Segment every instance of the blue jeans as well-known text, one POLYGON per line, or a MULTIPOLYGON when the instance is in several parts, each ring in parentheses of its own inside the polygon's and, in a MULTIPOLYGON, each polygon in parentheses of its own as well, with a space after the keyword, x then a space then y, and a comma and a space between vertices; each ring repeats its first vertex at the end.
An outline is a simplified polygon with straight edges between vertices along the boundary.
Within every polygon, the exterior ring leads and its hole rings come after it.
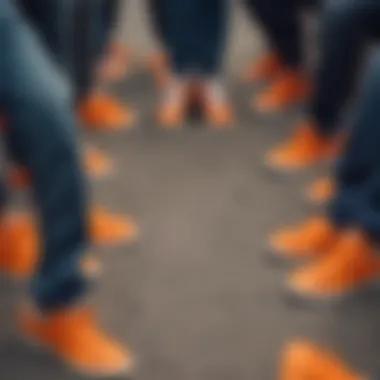
POLYGON ((0 56, 0 105, 8 121, 8 128, 21 151, 24 164, 31 174, 33 194, 37 208, 43 250, 39 266, 32 279, 31 288, 32 297, 41 309, 50 309, 67 305, 83 295, 87 283, 80 270, 80 262, 87 245, 85 189, 76 137, 76 121, 71 99, 70 91, 37 35, 27 22, 13 0, 1 0, 0 5, 0 44, 4 53, 0 56))
POLYGON ((315 89, 312 97, 310 111, 312 119, 316 122, 320 135, 330 135, 337 132, 338 124, 342 109, 346 105, 359 76, 360 70, 360 65, 363 60, 368 40, 380 37, 380 2, 376 0, 325 0, 322 13, 320 44, 321 55, 314 83, 315 89))
POLYGON ((193 73, 209 75, 214 75, 218 73, 221 67, 223 54, 225 49, 228 13, 228 0, 164 0, 162 4, 166 22, 166 30, 172 67, 175 73, 182 75, 183 74, 193 73))
POLYGON ((62 69, 71 80, 74 85, 77 99, 83 97, 92 85, 95 66, 106 46, 110 33, 116 22, 119 8, 119 0, 22 0, 22 5, 26 15, 38 31, 42 38, 47 44, 62 69))
POLYGON ((336 197, 329 208, 330 216, 334 223, 342 228, 352 226, 361 228, 377 241, 380 239, 380 109, 379 105, 380 93, 380 49, 376 50, 365 84, 364 93, 360 100, 358 111, 345 152, 339 164, 337 173, 338 191, 336 197))

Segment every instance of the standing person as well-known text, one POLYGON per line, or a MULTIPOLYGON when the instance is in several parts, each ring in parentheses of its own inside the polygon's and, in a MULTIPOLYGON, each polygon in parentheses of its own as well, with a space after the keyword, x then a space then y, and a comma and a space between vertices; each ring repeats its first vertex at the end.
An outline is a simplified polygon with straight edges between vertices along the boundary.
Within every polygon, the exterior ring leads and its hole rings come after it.
POLYGON ((320 48, 321 52, 313 87, 313 92, 306 115, 300 123, 296 125, 294 131, 285 141, 270 149, 265 158, 265 162, 273 171, 284 173, 297 173, 323 161, 336 158, 339 153, 344 137, 345 132, 340 128, 345 109, 360 77, 362 65, 370 42, 378 40, 380 36, 380 3, 372 0, 328 0, 322 3, 321 34, 320 48))
POLYGON ((169 47, 171 78, 164 87, 161 101, 158 112, 159 123, 168 127, 173 127, 183 122, 187 112, 191 96, 190 92, 191 86, 195 83, 200 85, 201 105, 204 115, 211 124, 219 127, 223 127, 231 123, 233 116, 232 108, 229 102, 221 77, 223 57, 226 42, 228 11, 228 1, 224 0, 184 0, 180 2, 173 0, 165 0, 162 4, 165 14, 167 39, 169 47))
POLYGON ((270 47, 270 53, 250 66, 244 75, 244 79, 249 82, 268 81, 268 86, 252 100, 252 106, 255 110, 263 113, 276 112, 297 103, 305 101, 309 92, 309 81, 305 71, 305 55, 303 49, 303 29, 301 21, 301 13, 306 2, 305 0, 288 0, 284 1, 274 0, 245 0, 246 5, 251 16, 260 20, 270 47))
POLYGON ((305 266, 292 272, 287 279, 286 287, 291 294, 304 301, 335 302, 356 294, 362 290, 376 285, 380 277, 380 257, 377 253, 380 236, 380 130, 378 126, 380 122, 379 102, 380 96, 380 52, 377 48, 365 85, 364 95, 360 100, 358 112, 344 153, 340 161, 336 177, 336 195, 324 215, 310 218, 298 224, 280 230, 271 236, 269 242, 272 254, 284 259, 309 259, 305 266))
MULTIPOLYGON (((131 354, 103 332, 86 306, 84 299, 89 280, 81 268, 88 245, 86 222, 86 194, 77 147, 75 128, 75 118, 68 89, 36 35, 12 0, 3 0, 0 4, 0 41, 3 51, 0 60, 0 101, 10 127, 19 143, 27 167, 32 175, 33 192, 40 219, 41 234, 43 238, 41 258, 32 278, 30 292, 30 305, 20 308, 18 319, 20 330, 25 337, 45 346, 77 372, 98 376, 118 375, 130 371, 133 362, 131 354)), ((4 233, 1 237, 2 261, 5 256, 10 257, 6 247, 10 235, 4 233)))

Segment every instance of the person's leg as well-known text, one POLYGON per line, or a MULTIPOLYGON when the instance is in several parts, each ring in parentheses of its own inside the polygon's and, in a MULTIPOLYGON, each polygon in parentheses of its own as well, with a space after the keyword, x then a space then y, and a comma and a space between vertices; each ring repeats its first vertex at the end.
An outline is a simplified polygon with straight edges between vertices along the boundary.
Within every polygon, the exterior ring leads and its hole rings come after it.
POLYGON ((303 31, 301 20, 301 12, 304 5, 298 0, 287 0, 284 2, 276 0, 247 0, 247 6, 251 13, 257 16, 263 25, 268 38, 271 49, 271 54, 250 67, 246 76, 250 80, 270 79, 274 82, 253 98, 252 107, 256 110, 262 112, 278 111, 304 100, 309 90, 308 82, 304 74, 303 31))
POLYGON ((198 30, 194 35, 194 42, 196 45, 196 73, 199 77, 201 83, 202 95, 202 105, 204 110, 205 116, 211 125, 219 127, 223 127, 231 123, 233 116, 233 112, 226 93, 225 84, 223 81, 223 61, 226 45, 229 11, 229 2, 224 0, 211 0, 207 2, 198 1, 199 14, 195 21, 193 30, 198 30), (196 23, 197 29, 195 27, 196 23))
MULTIPOLYGON (((87 236, 85 226, 85 208, 84 187, 77 155, 75 132, 68 87, 44 52, 32 29, 27 26, 17 12, 8 6, 11 10, 7 10, 7 19, 2 22, 2 46, 8 46, 3 62, 2 78, 6 85, 2 95, 2 102, 13 138, 19 145, 23 153, 23 161, 30 171, 36 202, 39 207, 44 239, 43 245, 45 252, 41 269, 36 278, 40 289, 36 294, 37 303, 44 303, 45 285, 55 282, 45 276, 53 276, 58 272, 67 273, 67 278, 60 279, 53 287, 59 291, 62 285, 63 290, 67 281, 79 284, 78 293, 72 295, 77 298, 82 292, 83 278, 77 276, 75 268, 81 257, 81 251, 86 248, 87 236), (70 266, 64 270, 59 269, 63 263, 70 266), (11 21, 15 26, 10 26, 11 21), (51 266, 54 270, 48 270, 51 266)), ((45 292, 50 293, 49 285, 45 292)))
POLYGON ((296 0, 286 0, 285 2, 277 0, 246 0, 245 2, 250 15, 261 23, 271 51, 275 52, 282 64, 287 67, 296 70, 302 67, 303 63, 303 46, 302 29, 300 17, 300 3, 296 0))
MULTIPOLYGON (((380 120, 378 101, 380 94, 380 51, 377 50, 365 82, 364 94, 360 101, 357 117, 353 124, 353 128, 339 167, 336 178, 337 184, 337 193, 328 210, 327 217, 320 219, 333 230, 339 231, 338 238, 330 249, 322 251, 322 259, 311 264, 291 274, 287 284, 291 292, 304 299, 338 299, 363 286, 367 286, 380 276, 380 259, 373 254, 374 244, 380 238, 380 210, 378 202, 380 197, 380 131, 378 127, 380 120)), ((321 241, 326 238, 314 230, 309 239, 315 239, 321 241)), ((305 239, 306 235, 300 234, 300 240, 305 239)))
POLYGON ((363 50, 368 40, 379 29, 380 15, 380 3, 370 0, 343 0, 339 1, 327 0, 323 10, 320 45, 321 49, 321 56, 316 75, 313 95, 309 114, 306 121, 297 126, 294 134, 282 144, 270 151, 267 157, 267 162, 271 168, 281 171, 298 170, 306 168, 325 159, 337 154, 335 135, 339 126, 340 112, 345 105, 360 71, 357 64, 363 61, 363 50))
POLYGON ((103 90, 96 74, 96 68, 100 62, 99 51, 103 49, 98 44, 104 44, 103 38, 109 33, 105 31, 104 14, 104 5, 107 0, 84 0, 75 3, 74 17, 75 21, 74 66, 75 68, 74 81, 77 87, 77 99, 79 103, 78 112, 83 125, 91 129, 97 129, 120 130, 132 125, 135 119, 135 115, 132 109, 122 104, 103 90))
POLYGON ((193 75, 196 67, 196 55, 197 39, 193 36, 198 35, 198 31, 194 26, 194 21, 198 16, 198 0, 184 0, 179 2, 175 0, 163 0, 161 4, 166 24, 166 28, 168 48, 168 56, 170 75, 162 90, 162 94, 157 113, 158 123, 166 128, 175 128, 182 123, 187 112, 188 103, 189 81, 190 76, 193 75))
MULTIPOLYGON (((76 24, 73 16, 75 7, 73 0, 23 0, 20 4, 23 12, 28 20, 33 26, 52 54, 55 60, 69 81, 77 83, 76 92, 80 93, 89 86, 91 77, 89 60, 91 55, 88 50, 91 45, 87 39, 89 36, 81 23, 77 31, 73 30, 76 24), (82 42, 78 48, 80 56, 76 63, 74 62, 75 54, 74 48, 78 40, 75 36, 82 42), (85 39, 87 43, 83 42, 85 39)), ((12 160, 14 164, 7 173, 7 180, 11 183, 13 187, 19 188, 28 185, 29 177, 22 164, 21 153, 16 141, 12 138, 12 131, 6 130, 7 143, 9 156, 12 160), (13 157, 9 155, 13 152, 13 157)), ((112 162, 106 155, 99 151, 92 148, 86 149, 84 155, 84 161, 86 170, 91 176, 98 177, 102 177, 111 171, 112 162)))
POLYGON ((39 214, 43 253, 32 282, 32 301, 38 313, 30 311, 23 311, 21 319, 21 326, 24 332, 32 338, 45 344, 77 370, 94 374, 104 373, 111 374, 118 373, 128 367, 130 360, 115 344, 103 335, 81 309, 80 304, 86 288, 87 281, 81 269, 81 264, 87 245, 85 188, 77 152, 75 133, 75 116, 67 87, 46 54, 34 32, 26 23, 12 1, 5 0, 0 3, 0 42, 4 49, 4 53, 0 59, 1 76, 0 95, 0 103, 23 150, 25 162, 31 173, 35 200, 39 214), (89 333, 84 334, 78 323, 89 333))

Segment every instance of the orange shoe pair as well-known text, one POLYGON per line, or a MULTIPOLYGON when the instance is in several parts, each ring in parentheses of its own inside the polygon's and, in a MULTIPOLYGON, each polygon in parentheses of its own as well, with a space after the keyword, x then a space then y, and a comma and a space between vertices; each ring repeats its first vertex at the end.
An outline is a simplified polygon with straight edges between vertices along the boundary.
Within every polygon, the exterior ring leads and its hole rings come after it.
POLYGON ((192 104, 196 104, 200 106, 203 114, 209 124, 217 128, 226 128, 232 123, 234 116, 232 107, 225 96, 210 96, 208 90, 205 88, 193 86, 184 83, 177 85, 168 82, 166 92, 169 93, 173 90, 172 87, 176 86, 174 95, 169 94, 165 94, 164 99, 157 112, 157 120, 160 125, 167 129, 172 129, 176 128, 182 124, 187 116, 189 109, 192 104))
POLYGON ((304 380, 308 379, 319 380, 364 380, 365 376, 356 372, 348 366, 338 357, 332 352, 325 348, 321 348, 305 340, 299 340, 291 343, 286 346, 281 357, 278 370, 278 380, 304 380))
POLYGON ((290 294, 307 301, 319 300, 324 301, 339 300, 351 295, 357 291, 362 290, 375 284, 380 280, 380 257, 375 254, 372 243, 362 232, 354 229, 345 231, 335 228, 326 218, 318 217, 291 227, 278 231, 271 236, 269 241, 270 251, 274 257, 291 261, 307 261, 304 267, 291 272, 286 281, 286 286, 290 294))
POLYGON ((301 102, 305 102, 310 92, 310 85, 307 77, 296 70, 285 68, 279 58, 276 54, 269 54, 258 61, 250 65, 243 77, 246 82, 269 82, 268 87, 263 91, 253 98, 251 104, 253 109, 261 113, 277 112, 283 110, 301 102))
MULTIPOLYGON (((0 271, 7 275, 17 279, 23 279, 29 277, 33 271, 37 262, 40 249, 40 239, 34 221, 31 216, 23 214, 10 214, 3 217, 0 222, 0 271)), ((90 211, 89 222, 89 233, 92 240, 95 244, 108 244, 117 245, 136 241, 138 237, 139 233, 138 227, 134 221, 117 215, 113 215, 100 208, 96 208, 90 211)), ((86 261, 84 264, 88 269, 89 266, 94 267, 91 262, 86 261)))
MULTIPOLYGON (((104 176, 109 174, 112 170, 112 164, 111 159, 98 149, 92 146, 88 146, 85 148, 83 160, 84 162, 84 167, 86 171, 91 177, 96 178, 100 178, 104 176)), ((9 171, 7 181, 13 188, 18 189, 23 189, 29 186, 31 180, 29 172, 25 168, 18 166, 13 166, 9 171)))

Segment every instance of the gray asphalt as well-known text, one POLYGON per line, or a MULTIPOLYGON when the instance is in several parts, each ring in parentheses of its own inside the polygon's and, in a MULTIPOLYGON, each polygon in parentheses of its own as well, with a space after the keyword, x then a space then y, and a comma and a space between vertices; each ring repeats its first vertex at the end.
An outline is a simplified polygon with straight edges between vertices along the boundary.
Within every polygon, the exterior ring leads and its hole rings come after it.
MULTIPOLYGON (((238 119, 232 131, 215 131, 198 122, 190 123, 177 132, 163 132, 154 126, 152 115, 156 95, 149 77, 145 72, 137 72, 117 90, 140 110, 140 121, 134 131, 118 134, 91 134, 85 138, 105 150, 115 159, 116 169, 112 178, 92 184, 93 200, 114 210, 134 215, 142 228, 142 238, 137 246, 98 250, 104 263, 105 273, 93 297, 104 325, 137 352, 140 364, 135 378, 145 380, 230 380, 275 379, 279 356, 285 343, 297 337, 304 337, 332 346, 355 367, 371 375, 380 374, 380 302, 376 295, 339 308, 302 308, 287 301, 282 286, 286 268, 272 265, 265 255, 265 239, 268 232, 275 227, 307 215, 313 211, 302 199, 305 185, 316 173, 290 180, 271 177, 262 167, 262 157, 267 148, 287 134, 297 115, 267 121, 252 114, 247 105, 251 90, 239 85, 234 75, 246 61, 247 51, 257 54, 257 35, 238 22, 239 46, 233 45, 235 52, 231 57, 231 93, 238 110, 238 119)), ((13 308, 21 292, 20 287, 2 282, 0 293, 0 380, 76 379, 50 357, 27 346, 19 338, 13 324, 13 308)), ((135 44, 148 51, 151 45, 146 33, 142 31, 134 34, 142 40, 135 44)), ((132 15, 142 15, 134 1, 132 15)))

